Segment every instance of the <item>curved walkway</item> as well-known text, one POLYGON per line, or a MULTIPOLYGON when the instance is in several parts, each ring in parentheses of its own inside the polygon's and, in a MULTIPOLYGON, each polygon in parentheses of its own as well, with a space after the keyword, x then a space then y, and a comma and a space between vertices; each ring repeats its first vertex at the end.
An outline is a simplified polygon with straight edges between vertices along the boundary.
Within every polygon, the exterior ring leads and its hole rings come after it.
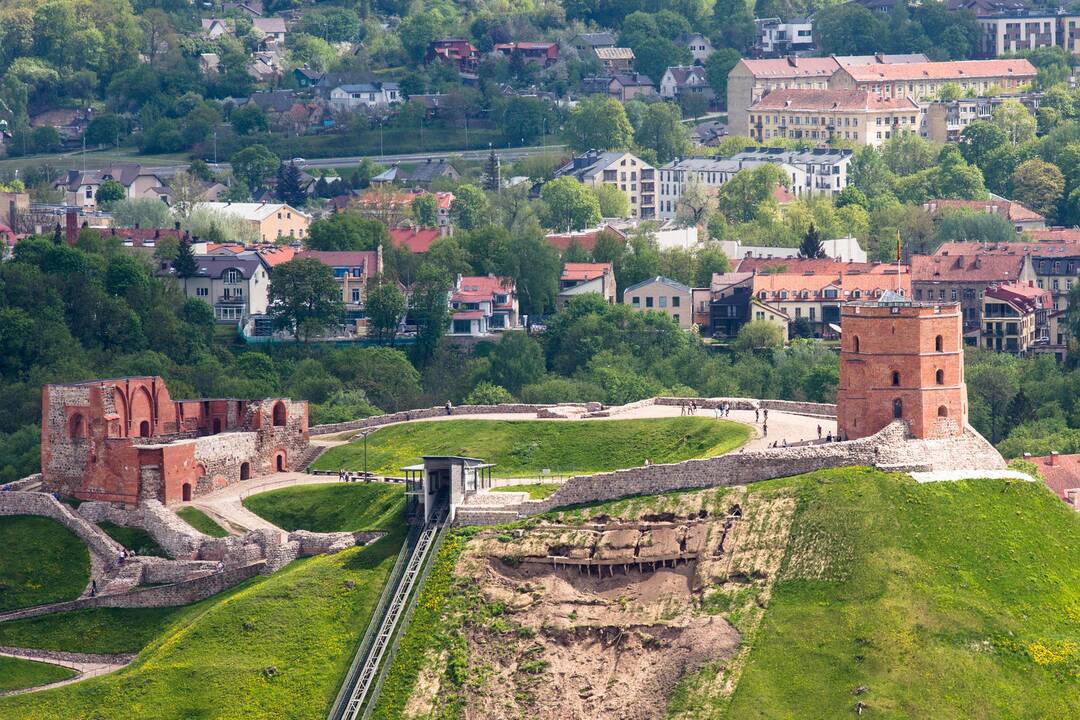
MULTIPOLYGON (((245 530, 266 529, 284 531, 248 510, 241 504, 244 498, 267 491, 306 484, 322 484, 336 482, 335 476, 290 472, 285 472, 250 479, 198 497, 191 504, 205 512, 228 529, 239 535, 245 530)), ((749 441, 733 453, 749 450, 764 449, 774 442, 786 441, 790 444, 816 439, 819 426, 823 436, 836 430, 835 420, 770 410, 767 438, 761 421, 756 423, 754 412, 732 410, 726 419, 751 426, 753 433, 749 441)), ((680 406, 648 405, 621 412, 611 417, 591 418, 538 418, 528 413, 498 413, 443 416, 414 420, 408 422, 436 422, 450 420, 483 420, 563 422, 571 420, 599 421, 679 417, 682 413, 680 406)), ((345 444, 351 441, 322 436, 311 439, 313 444, 329 447, 345 444)), ((512 478, 503 480, 495 479, 495 485, 529 483, 528 479, 512 478)), ((716 417, 714 410, 697 410, 696 416, 705 418, 716 417)), ((763 412, 758 419, 764 420, 763 412)))
POLYGON ((22 659, 65 667, 77 671, 76 675, 67 679, 43 685, 0 693, 0 697, 41 691, 71 684, 116 671, 130 664, 137 654, 109 655, 100 655, 41 650, 26 648, 0 648, 0 655, 13 658, 22 659))

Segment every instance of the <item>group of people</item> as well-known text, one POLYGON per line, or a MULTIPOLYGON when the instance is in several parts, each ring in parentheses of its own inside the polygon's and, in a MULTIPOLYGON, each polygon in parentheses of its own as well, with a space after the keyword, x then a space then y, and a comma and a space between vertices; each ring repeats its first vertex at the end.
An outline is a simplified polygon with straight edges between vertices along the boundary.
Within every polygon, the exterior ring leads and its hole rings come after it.
POLYGON ((370 478, 363 473, 354 474, 346 470, 339 470, 339 481, 344 482, 354 482, 359 481, 359 478, 363 477, 366 483, 370 478))
POLYGON ((718 418, 725 417, 729 416, 731 408, 730 404, 725 402, 721 404, 715 408, 716 417, 718 418))
POLYGON ((692 400, 680 402, 680 415, 683 416, 696 414, 697 406, 696 401, 692 400))

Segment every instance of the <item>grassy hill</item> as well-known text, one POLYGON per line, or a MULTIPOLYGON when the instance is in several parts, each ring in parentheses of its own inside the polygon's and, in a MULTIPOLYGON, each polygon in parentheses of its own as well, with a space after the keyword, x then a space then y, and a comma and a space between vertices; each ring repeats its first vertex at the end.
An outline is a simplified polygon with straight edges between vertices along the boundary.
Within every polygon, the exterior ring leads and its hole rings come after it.
POLYGON ((242 503, 246 508, 283 529, 290 531, 302 529, 317 532, 352 531, 390 529, 402 522, 404 503, 404 486, 381 483, 335 483, 297 486, 270 491, 245 498, 242 503))
POLYGON ((81 540, 61 524, 48 518, 33 516, 1 516, 0 522, 0 566, 0 611, 74 599, 80 595, 90 581, 90 563, 89 552, 81 540))
POLYGON ((194 506, 185 506, 177 510, 177 515, 194 528, 203 533, 212 537, 227 537, 230 533, 222 527, 214 520, 205 513, 194 506))
MULTIPOLYGON (((696 602, 701 613, 724 615, 742 634, 740 654, 684 677, 671 696, 666 715, 677 720, 854 717, 859 702, 868 718, 1080 718, 1080 534, 1080 519, 1041 484, 987 480, 919 485, 906 476, 848 467, 754 485, 748 488, 708 490, 710 507, 726 507, 725 493, 743 492, 742 504, 794 503, 781 565, 773 578, 751 579, 745 590, 717 601, 719 589, 705 587, 696 602), (762 583, 771 586, 771 593, 757 593, 762 583)), ((450 579, 458 555, 471 536, 468 529, 450 538, 420 599, 417 616, 403 640, 374 716, 383 720, 402 719, 417 682, 438 688, 436 716, 462 717, 469 692, 483 693, 458 629, 483 621, 484 604, 472 605, 470 577, 450 579), (432 677, 426 660, 450 652, 443 675, 432 677)), ((600 515, 625 518, 628 513, 657 513, 687 502, 688 493, 675 493, 575 508, 552 516, 559 522, 575 524, 600 515)), ((513 628, 513 614, 499 620, 513 628)), ((743 532, 756 532, 752 520, 743 532)))
MULTIPOLYGON (((403 466, 420 462, 423 455, 463 455, 481 458, 496 464, 495 474, 501 477, 536 477, 544 467, 557 474, 600 472, 642 465, 647 458, 656 464, 723 454, 747 442, 751 431, 744 424, 698 417, 679 417, 662 419, 582 421, 535 421, 454 420, 393 425, 374 432, 367 438, 368 468, 375 473, 399 475, 403 466)), ((328 450, 314 464, 314 469, 333 471, 344 469, 359 471, 364 469, 364 442, 360 440, 328 450)))
POLYGON ((39 686, 67 679, 76 675, 75 671, 54 665, 16 658, 0 656, 0 693, 26 688, 39 686))

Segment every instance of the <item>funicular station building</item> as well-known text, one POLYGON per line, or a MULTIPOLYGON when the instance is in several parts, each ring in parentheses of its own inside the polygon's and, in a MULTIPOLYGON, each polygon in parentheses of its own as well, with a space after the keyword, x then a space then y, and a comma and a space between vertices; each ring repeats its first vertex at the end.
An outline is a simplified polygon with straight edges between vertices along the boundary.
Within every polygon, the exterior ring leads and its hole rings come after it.
POLYGON ((458 507, 463 504, 467 496, 479 490, 489 489, 492 483, 491 472, 494 465, 480 459, 461 456, 423 456, 423 463, 402 467, 406 482, 406 516, 411 524, 426 524, 443 512, 448 512, 447 521, 453 522, 458 507))

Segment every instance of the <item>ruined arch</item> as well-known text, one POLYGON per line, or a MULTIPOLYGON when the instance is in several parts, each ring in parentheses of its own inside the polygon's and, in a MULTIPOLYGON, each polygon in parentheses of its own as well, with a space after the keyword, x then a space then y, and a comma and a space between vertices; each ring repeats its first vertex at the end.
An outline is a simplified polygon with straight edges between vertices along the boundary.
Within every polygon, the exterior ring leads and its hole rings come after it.
POLYGON ((68 421, 68 436, 72 439, 81 439, 86 437, 86 425, 84 417, 81 413, 74 413, 68 421))
POLYGON ((948 417, 948 408, 944 405, 939 406, 937 411, 938 417, 948 417))
POLYGON ((274 426, 285 426, 287 421, 287 412, 284 404, 282 401, 278 401, 273 407, 272 414, 274 426))
POLYGON ((139 437, 150 437, 153 433, 153 404, 149 391, 144 387, 139 387, 132 396, 130 406, 130 419, 132 431, 137 432, 139 437))
MULTIPOLYGON (((120 387, 114 388, 113 401, 115 412, 119 419, 118 428, 118 437, 126 437, 128 434, 128 404, 126 396, 120 387)), ((109 434, 112 436, 113 423, 109 422, 109 434)))
POLYGON ((280 449, 275 452, 274 469, 278 472, 284 472, 288 470, 288 463, 286 451, 280 449))

